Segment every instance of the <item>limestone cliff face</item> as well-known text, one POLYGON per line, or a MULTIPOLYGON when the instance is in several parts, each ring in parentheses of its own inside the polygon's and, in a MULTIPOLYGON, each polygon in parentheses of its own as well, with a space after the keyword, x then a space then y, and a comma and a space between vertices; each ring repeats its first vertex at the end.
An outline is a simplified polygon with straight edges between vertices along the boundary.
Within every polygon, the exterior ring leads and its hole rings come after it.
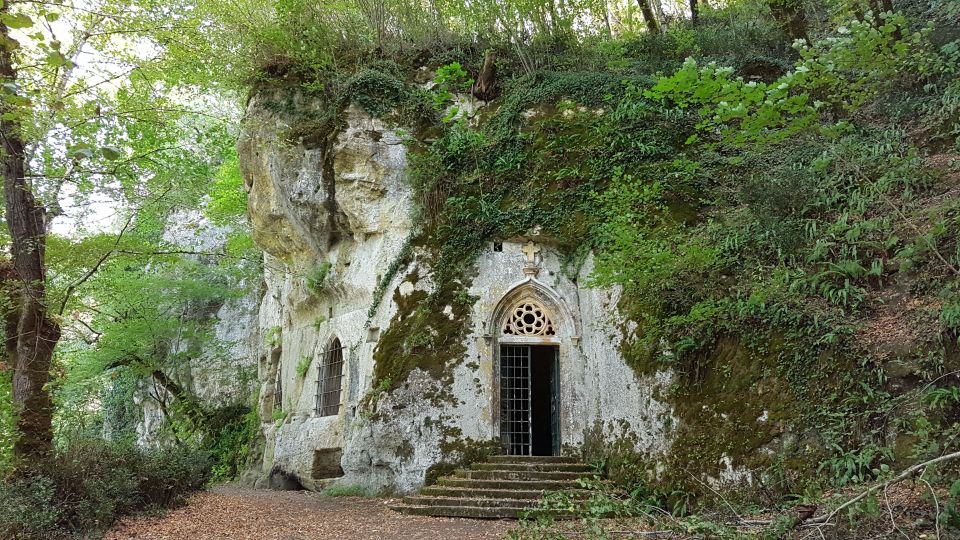
MULTIPOLYGON (((209 409, 247 405, 256 380, 256 336, 248 330, 256 324, 263 284, 257 282, 243 284, 246 294, 211 305, 197 306, 185 316, 208 324, 213 339, 198 356, 186 355, 168 375, 209 409)), ((213 225, 198 211, 175 213, 169 220, 164 235, 165 241, 189 251, 213 253, 223 251, 230 227, 213 225)), ((141 381, 134 397, 142 411, 142 417, 136 427, 139 444, 145 446, 163 443, 163 429, 168 422, 160 402, 172 402, 172 397, 152 379, 146 378, 141 381)), ((176 340, 171 347, 170 354, 182 353, 193 348, 191 343, 176 340)), ((192 256, 202 261, 202 257, 192 256)))
MULTIPOLYGON (((408 245, 415 229, 406 150, 399 130, 354 108, 347 109, 335 127, 302 125, 317 109, 307 101, 296 101, 297 112, 278 112, 268 95, 251 99, 239 145, 241 166, 249 192, 249 210, 254 240, 265 252, 265 290, 255 328, 263 426, 266 442, 262 468, 247 479, 261 486, 322 488, 333 482, 381 491, 408 492, 421 486, 431 466, 456 463, 470 448, 496 443, 501 434, 497 358, 501 340, 517 342, 518 336, 502 336, 503 318, 518 302, 533 301, 548 310, 558 330, 545 341, 557 347, 559 403, 557 443, 572 453, 598 425, 627 426, 640 450, 657 453, 667 448, 671 411, 655 399, 655 386, 670 381, 667 373, 640 380, 620 357, 616 292, 582 288, 590 271, 590 262, 574 277, 564 272, 561 254, 543 237, 505 238, 473 260, 461 261, 472 277, 466 294, 476 302, 460 318, 466 329, 461 356, 443 364, 443 377, 414 367, 404 381, 393 381, 389 392, 374 386, 374 353, 387 328, 407 316, 401 308, 435 288, 426 252, 408 245), (342 344, 343 363, 339 409, 333 414, 317 409, 320 381, 328 373, 322 366, 334 342, 342 344), (536 252, 523 252, 524 244, 536 241, 536 252)), ((457 310, 446 304, 434 316, 455 319, 457 310)))
POLYGON ((370 388, 371 367, 358 359, 370 357, 376 341, 375 329, 389 313, 367 319, 378 284, 401 249, 412 228, 410 194, 406 181, 406 151, 397 132, 354 108, 345 112, 345 125, 333 136, 319 142, 285 142, 290 126, 288 120, 270 111, 256 98, 250 104, 239 148, 244 176, 249 188, 249 210, 256 243, 264 249, 266 292, 259 312, 261 403, 267 441, 263 475, 268 480, 271 472, 295 475, 299 484, 315 489, 341 474, 329 461, 338 459, 349 439, 346 427, 355 415, 358 402, 370 388), (334 338, 344 345, 344 360, 341 399, 343 404, 336 415, 321 416, 316 405, 320 365, 334 338), (319 268, 325 269, 323 283, 310 285, 319 268))

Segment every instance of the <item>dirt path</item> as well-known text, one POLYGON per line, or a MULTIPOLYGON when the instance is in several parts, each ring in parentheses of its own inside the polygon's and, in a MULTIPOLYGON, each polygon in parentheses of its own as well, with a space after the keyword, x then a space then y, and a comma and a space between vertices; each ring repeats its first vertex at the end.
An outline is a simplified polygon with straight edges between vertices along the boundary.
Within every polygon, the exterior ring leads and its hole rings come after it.
POLYGON ((401 515, 390 510, 386 500, 349 497, 325 497, 309 492, 281 492, 222 487, 192 496, 187 504, 162 517, 127 519, 121 522, 106 535, 105 540, 141 539, 146 540, 300 540, 366 540, 370 539, 427 540, 441 539, 464 540, 490 540, 503 538, 516 522, 433 518, 401 515))

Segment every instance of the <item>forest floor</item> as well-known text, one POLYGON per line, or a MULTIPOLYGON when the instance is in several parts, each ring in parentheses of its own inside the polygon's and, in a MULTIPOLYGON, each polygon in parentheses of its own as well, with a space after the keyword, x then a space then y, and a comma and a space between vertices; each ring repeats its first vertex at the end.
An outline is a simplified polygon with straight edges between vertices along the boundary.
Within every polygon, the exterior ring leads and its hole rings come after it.
POLYGON ((401 515, 387 508, 390 501, 384 499, 352 497, 330 497, 304 491, 269 491, 227 487, 221 487, 191 496, 185 505, 159 517, 140 517, 123 519, 106 534, 105 540, 139 539, 144 540, 303 540, 369 540, 378 539, 429 540, 440 539, 475 540, 500 539, 516 525, 516 521, 490 521, 436 518, 401 515))

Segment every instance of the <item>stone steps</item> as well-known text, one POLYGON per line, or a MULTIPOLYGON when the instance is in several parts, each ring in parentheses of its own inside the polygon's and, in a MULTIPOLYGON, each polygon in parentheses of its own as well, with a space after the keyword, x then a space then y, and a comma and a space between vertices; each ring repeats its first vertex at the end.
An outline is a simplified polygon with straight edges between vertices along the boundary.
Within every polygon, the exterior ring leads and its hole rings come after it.
POLYGON ((455 473, 456 478, 462 478, 482 480, 501 480, 505 481, 509 480, 530 481, 575 481, 579 478, 583 477, 586 473, 581 472, 522 470, 518 471, 514 470, 462 470, 455 473))
POLYGON ((436 485, 424 487, 418 495, 405 497, 401 503, 391 507, 398 512, 415 515, 445 517, 461 517, 487 519, 517 518, 523 512, 536 506, 546 491, 568 490, 577 495, 587 496, 587 492, 581 489, 577 479, 591 474, 592 469, 575 458, 566 456, 493 456, 485 462, 473 464, 470 468, 456 471, 454 475, 440 478, 436 485))
POLYGON ((499 463, 476 463, 471 466, 471 470, 484 471, 492 470, 503 471, 531 471, 554 472, 576 472, 585 474, 591 472, 592 468, 586 464, 568 463, 514 463, 503 462, 499 463))
POLYGON ((402 500, 404 504, 416 506, 457 506, 480 507, 493 507, 526 508, 536 504, 537 499, 486 498, 487 497, 435 497, 419 495, 406 497, 402 500))
POLYGON ((547 480, 539 481, 517 480, 487 480, 447 477, 438 479, 438 485, 454 487, 468 488, 487 489, 528 490, 553 491, 579 487, 575 482, 563 480, 547 480))
POLYGON ((395 510, 405 514, 412 515, 439 517, 450 517, 484 519, 517 519, 526 508, 488 507, 446 506, 416 506, 405 505, 391 507, 395 510))
POLYGON ((543 490, 499 489, 485 489, 452 487, 435 485, 422 488, 420 492, 422 496, 453 498, 473 498, 512 499, 517 500, 540 499, 544 493, 543 490))
POLYGON ((569 464, 582 464, 577 458, 566 456, 522 456, 496 455, 488 458, 487 463, 509 463, 532 464, 564 463, 569 464))

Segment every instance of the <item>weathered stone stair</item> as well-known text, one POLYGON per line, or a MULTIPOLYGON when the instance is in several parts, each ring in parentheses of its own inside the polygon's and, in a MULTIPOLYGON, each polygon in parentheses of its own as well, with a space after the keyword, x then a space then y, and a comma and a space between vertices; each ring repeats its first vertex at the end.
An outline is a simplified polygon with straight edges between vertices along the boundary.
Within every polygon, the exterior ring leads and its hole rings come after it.
POLYGON ((396 511, 407 514, 441 517, 462 517, 491 519, 516 518, 525 510, 535 506, 546 491, 569 490, 578 490, 577 478, 590 475, 591 468, 571 457, 537 456, 492 456, 488 461, 474 464, 468 469, 455 471, 454 475, 440 478, 436 485, 423 488, 418 495, 404 498, 402 503, 391 507, 396 511))

